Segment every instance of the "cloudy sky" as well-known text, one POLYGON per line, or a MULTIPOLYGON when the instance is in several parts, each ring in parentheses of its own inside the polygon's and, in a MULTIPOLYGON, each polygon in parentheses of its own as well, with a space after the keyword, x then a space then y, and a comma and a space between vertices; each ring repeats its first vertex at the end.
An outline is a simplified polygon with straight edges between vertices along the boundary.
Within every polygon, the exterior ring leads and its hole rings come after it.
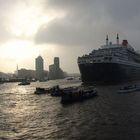
POLYGON ((110 41, 115 42, 116 34, 119 33, 121 39, 127 39, 128 41, 135 49, 140 50, 140 7, 140 0, 73 0, 0 0, 0 71, 5 72, 14 72, 18 63, 19 68, 35 69, 35 63, 34 61, 37 56, 40 55, 44 58, 45 64, 45 69, 48 70, 48 65, 52 64, 54 56, 60 57, 61 68, 65 71, 70 73, 74 73, 79 72, 77 64, 77 57, 82 55, 88 53, 94 49, 96 49, 101 45, 105 43, 105 37, 108 33, 110 41))

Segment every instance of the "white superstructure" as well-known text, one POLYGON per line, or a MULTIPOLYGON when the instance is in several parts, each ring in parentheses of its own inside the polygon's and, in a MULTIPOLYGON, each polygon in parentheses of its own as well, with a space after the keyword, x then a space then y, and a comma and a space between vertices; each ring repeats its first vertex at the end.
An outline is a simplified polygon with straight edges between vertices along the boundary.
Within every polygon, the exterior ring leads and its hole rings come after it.
POLYGON ((128 44, 127 40, 123 40, 122 44, 119 44, 119 37, 117 33, 116 44, 112 44, 112 42, 109 43, 108 40, 108 35, 106 38, 106 45, 102 45, 98 50, 93 50, 89 55, 85 55, 81 57, 78 57, 78 64, 83 64, 100 63, 118 63, 123 64, 136 66, 140 67, 140 54, 134 50, 134 48, 130 45, 128 44))

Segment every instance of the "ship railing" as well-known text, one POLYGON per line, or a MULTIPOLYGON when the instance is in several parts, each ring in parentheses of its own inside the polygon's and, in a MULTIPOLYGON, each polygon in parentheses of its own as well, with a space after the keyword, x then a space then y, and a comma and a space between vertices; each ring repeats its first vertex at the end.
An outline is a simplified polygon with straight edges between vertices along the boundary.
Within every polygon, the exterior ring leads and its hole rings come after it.
POLYGON ((124 60, 118 59, 113 59, 114 62, 118 62, 122 64, 129 65, 133 66, 131 65, 138 67, 140 67, 140 63, 137 63, 131 60, 127 61, 129 60, 126 60, 122 59, 124 60))

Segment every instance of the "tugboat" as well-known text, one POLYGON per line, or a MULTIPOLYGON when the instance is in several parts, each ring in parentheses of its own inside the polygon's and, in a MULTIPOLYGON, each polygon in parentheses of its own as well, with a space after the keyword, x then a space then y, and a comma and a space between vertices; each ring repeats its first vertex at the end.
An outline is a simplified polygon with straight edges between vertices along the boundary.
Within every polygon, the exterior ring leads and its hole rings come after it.
POLYGON ((57 96, 55 97, 60 96, 61 96, 62 92, 62 88, 61 90, 60 88, 57 84, 57 86, 53 87, 51 92, 51 96, 57 96))
POLYGON ((55 85, 55 86, 48 88, 36 87, 36 89, 34 93, 37 94, 46 94, 46 93, 51 95, 52 96, 60 96, 60 94, 61 94, 63 89, 58 86, 60 85, 55 85))
POLYGON ((71 90, 67 90, 63 91, 63 93, 61 97, 61 103, 64 104, 76 102, 80 101, 84 101, 84 100, 92 98, 96 96, 97 96, 97 90, 95 89, 75 89, 71 90))
POLYGON ((36 87, 36 91, 33 93, 38 94, 43 94, 48 93, 53 94, 51 93, 57 91, 55 90, 59 91, 60 89, 58 85, 48 88, 36 87))
POLYGON ((53 87, 51 91, 51 96, 57 96, 55 97, 62 96, 62 94, 66 92, 66 91, 70 91, 69 92, 75 89, 77 89, 77 87, 73 87, 61 88, 57 85, 58 86, 53 87))

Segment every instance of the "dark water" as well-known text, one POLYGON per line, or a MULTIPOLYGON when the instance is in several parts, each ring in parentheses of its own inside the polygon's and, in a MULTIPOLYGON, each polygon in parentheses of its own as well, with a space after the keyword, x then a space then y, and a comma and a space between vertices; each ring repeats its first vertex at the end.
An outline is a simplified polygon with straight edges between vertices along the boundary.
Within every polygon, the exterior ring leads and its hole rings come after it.
POLYGON ((32 83, 28 86, 18 86, 17 83, 6 83, 0 85, 0 140, 60 140, 88 140, 92 139, 103 140, 140 140, 140 92, 131 93, 127 94, 118 94, 117 91, 121 85, 111 86, 96 86, 99 96, 95 98, 86 101, 65 106, 60 103, 60 98, 52 97, 48 95, 34 95, 34 91, 36 86, 47 87, 55 85, 59 83, 61 87, 76 86, 82 84, 78 81, 71 81, 59 80, 57 81, 53 81, 38 83, 32 83))

